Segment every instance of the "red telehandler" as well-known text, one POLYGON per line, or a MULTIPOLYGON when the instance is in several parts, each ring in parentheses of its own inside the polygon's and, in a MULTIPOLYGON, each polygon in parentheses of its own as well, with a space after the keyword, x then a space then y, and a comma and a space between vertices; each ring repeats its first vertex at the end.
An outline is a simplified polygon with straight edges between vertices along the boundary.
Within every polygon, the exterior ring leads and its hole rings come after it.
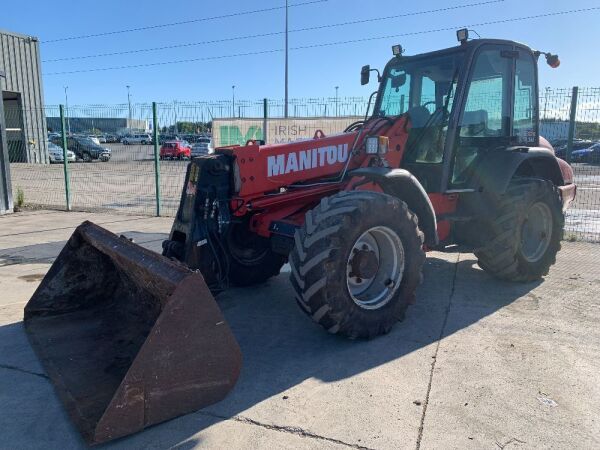
POLYGON ((311 139, 276 146, 250 140, 246 145, 217 148, 214 154, 193 159, 189 164, 178 211, 168 240, 163 243, 163 257, 150 253, 87 222, 78 228, 25 309, 25 323, 31 339, 70 413, 90 443, 104 442, 222 399, 236 382, 241 362, 239 349, 210 293, 223 292, 229 285, 246 286, 260 283, 277 274, 287 261, 298 307, 329 332, 356 338, 371 338, 388 332, 415 299, 426 251, 458 244, 474 252, 482 269, 498 279, 527 282, 544 276, 555 261, 564 229, 564 211, 576 195, 571 166, 555 157, 552 147, 539 134, 538 82, 537 61, 542 54, 553 68, 560 64, 557 57, 512 41, 489 39, 468 40, 466 30, 459 30, 457 47, 406 57, 400 46, 393 46, 394 55, 381 73, 365 65, 360 73, 363 86, 376 71, 380 87, 371 97, 365 119, 348 126, 344 133, 327 137, 320 131, 311 139), (89 274, 91 264, 98 268, 95 276, 89 274))

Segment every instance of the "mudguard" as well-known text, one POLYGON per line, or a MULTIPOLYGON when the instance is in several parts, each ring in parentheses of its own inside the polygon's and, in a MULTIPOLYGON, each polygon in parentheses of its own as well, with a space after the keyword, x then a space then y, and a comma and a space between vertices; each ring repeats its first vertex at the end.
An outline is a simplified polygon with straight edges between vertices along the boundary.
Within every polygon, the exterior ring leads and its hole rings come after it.
POLYGON ((515 174, 522 171, 524 176, 534 176, 550 180, 557 186, 564 186, 564 181, 558 160, 551 149, 539 147, 515 147, 507 149, 489 152, 475 171, 471 185, 476 191, 500 194, 504 193, 515 174))
POLYGON ((386 194, 392 195, 406 202, 408 208, 417 215, 419 222, 419 227, 425 236, 425 244, 430 247, 436 246, 439 242, 437 231, 437 226, 435 212, 432 204, 425 190, 418 180, 408 171, 404 169, 393 169, 378 167, 367 167, 350 171, 348 175, 351 177, 364 177, 380 185, 386 194))

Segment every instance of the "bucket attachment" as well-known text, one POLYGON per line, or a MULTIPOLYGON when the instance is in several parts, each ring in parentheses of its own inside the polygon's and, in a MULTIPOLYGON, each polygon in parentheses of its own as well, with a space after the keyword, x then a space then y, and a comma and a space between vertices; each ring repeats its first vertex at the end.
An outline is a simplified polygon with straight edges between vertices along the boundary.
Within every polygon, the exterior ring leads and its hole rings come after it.
POLYGON ((201 275, 193 272, 178 263, 145 249, 90 222, 85 222, 76 229, 25 308, 25 328, 32 346, 43 364, 71 418, 89 444, 96 444, 137 432, 146 427, 207 406, 223 399, 236 383, 241 367, 241 351, 201 275))

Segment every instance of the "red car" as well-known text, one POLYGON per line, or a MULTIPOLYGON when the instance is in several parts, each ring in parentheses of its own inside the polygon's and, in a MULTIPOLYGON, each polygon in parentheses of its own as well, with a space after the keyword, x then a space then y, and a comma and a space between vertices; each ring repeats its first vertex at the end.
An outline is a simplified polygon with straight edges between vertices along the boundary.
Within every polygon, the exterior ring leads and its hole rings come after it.
POLYGON ((191 159, 191 148, 183 141, 169 141, 162 144, 160 151, 160 159, 185 159, 183 158, 191 159))

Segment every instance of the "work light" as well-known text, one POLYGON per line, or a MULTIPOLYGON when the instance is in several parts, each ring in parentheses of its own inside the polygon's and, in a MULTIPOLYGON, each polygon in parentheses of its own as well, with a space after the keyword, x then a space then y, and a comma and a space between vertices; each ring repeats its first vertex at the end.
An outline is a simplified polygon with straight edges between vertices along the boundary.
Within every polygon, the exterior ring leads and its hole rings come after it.
POLYGON ((468 29, 464 28, 462 29, 460 29, 456 31, 458 41, 462 44, 463 43, 464 43, 468 40, 469 36, 469 34, 468 29))
POLYGON ((366 154, 383 154, 387 153, 389 145, 389 138, 386 136, 369 136, 366 141, 366 154))

